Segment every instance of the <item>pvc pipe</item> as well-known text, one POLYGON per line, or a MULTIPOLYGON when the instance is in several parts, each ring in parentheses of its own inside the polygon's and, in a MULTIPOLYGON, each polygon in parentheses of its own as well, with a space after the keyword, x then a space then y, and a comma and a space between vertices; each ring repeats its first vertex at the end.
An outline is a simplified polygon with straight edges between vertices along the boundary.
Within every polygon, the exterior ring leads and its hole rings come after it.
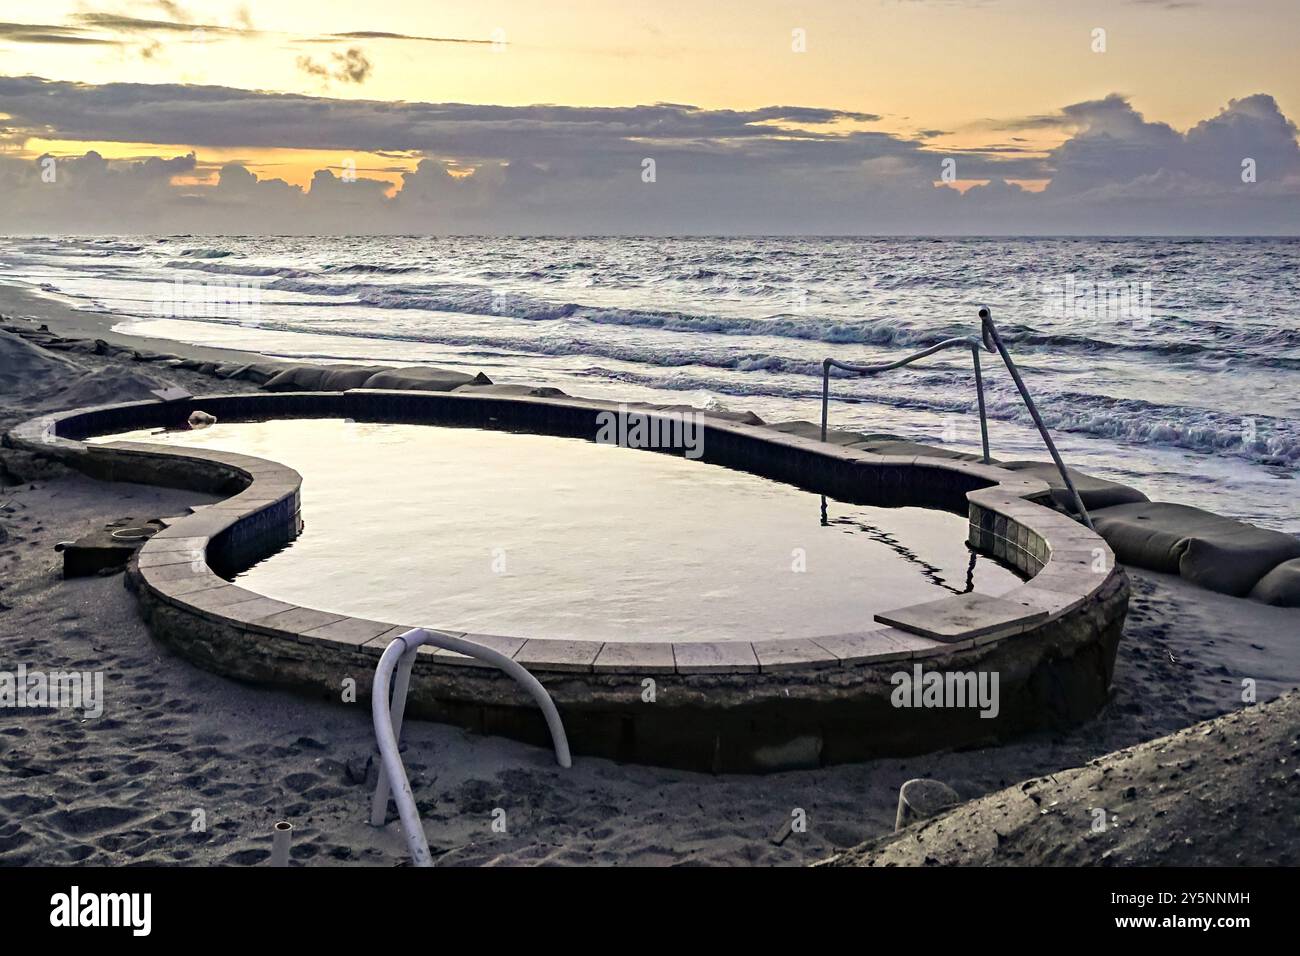
POLYGON ((955 790, 943 782, 926 778, 907 780, 900 789, 894 831, 898 832, 913 822, 935 816, 961 802, 960 796, 955 790))
POLYGON ((557 761, 561 767, 570 768, 572 764, 566 733, 552 698, 542 685, 520 664, 492 649, 454 636, 415 627, 395 639, 384 651, 377 666, 372 691, 372 714, 381 760, 379 779, 371 805, 371 823, 377 826, 383 826, 392 782, 397 781, 397 789, 391 793, 397 805, 404 835, 415 866, 432 866, 432 860, 412 791, 401 760, 398 746, 411 670, 420 646, 430 644, 486 661, 503 670, 526 689, 542 709, 552 737, 557 761), (395 670, 397 679, 390 708, 390 686, 395 670))
POLYGON ((269 865, 273 867, 289 867, 289 856, 290 846, 293 829, 293 825, 286 821, 280 821, 274 825, 272 847, 269 865))
MULTIPOLYGON (((418 867, 432 867, 432 860, 412 791, 400 759, 392 717, 389 711, 389 693, 392 673, 402 655, 409 649, 404 635, 395 639, 384 651, 376 670, 372 692, 372 714, 382 765, 381 775, 386 775, 388 780, 397 781, 398 787, 395 797, 404 835, 414 865, 418 867)), ((381 777, 381 786, 386 784, 381 777)))
POLYGON ((550 695, 539 681, 525 668, 510 658, 491 648, 460 638, 445 634, 416 629, 422 633, 421 643, 426 643, 485 661, 498 667, 524 687, 542 710, 553 742, 557 763, 563 768, 571 768, 572 762, 566 733, 557 709, 550 695))
MULTIPOLYGON (((394 739, 400 741, 401 732, 408 693, 410 676, 419 644, 415 644, 402 653, 397 666, 392 698, 391 713, 391 721, 394 739)), ((381 765, 375 791, 372 797, 371 814, 370 822, 372 826, 381 827, 385 824, 390 793, 389 778, 381 765)))

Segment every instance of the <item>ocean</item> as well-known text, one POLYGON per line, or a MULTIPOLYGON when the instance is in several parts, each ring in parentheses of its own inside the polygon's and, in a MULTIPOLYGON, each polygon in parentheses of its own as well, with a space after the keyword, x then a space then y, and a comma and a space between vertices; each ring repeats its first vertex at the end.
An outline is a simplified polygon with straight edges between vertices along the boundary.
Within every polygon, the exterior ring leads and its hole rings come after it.
MULTIPOLYGON (((767 421, 819 418, 821 360, 829 356, 855 363, 889 362, 951 336, 978 334, 977 308, 988 305, 1069 465, 1143 488, 1152 498, 1196 505, 1274 528, 1300 533, 1296 478, 1300 452, 1300 239, 1134 238, 799 238, 217 237, 0 238, 1 280, 30 285, 80 308, 116 316, 118 331, 304 359, 445 366, 483 371, 495 381, 552 385, 581 396, 753 410, 767 421)), ((954 350, 873 378, 841 377, 832 382, 831 424, 977 451, 979 432, 969 355, 954 350)), ((984 357, 992 453, 1003 460, 1048 459, 1013 385, 994 355, 984 357)))

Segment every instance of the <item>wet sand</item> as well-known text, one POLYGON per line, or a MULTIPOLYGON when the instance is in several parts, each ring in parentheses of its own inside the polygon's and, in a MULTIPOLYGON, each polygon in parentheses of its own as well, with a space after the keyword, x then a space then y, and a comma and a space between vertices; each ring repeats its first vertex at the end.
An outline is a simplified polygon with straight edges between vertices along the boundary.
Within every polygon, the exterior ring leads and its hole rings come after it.
POLYGON ((69 338, 100 339, 114 345, 150 351, 163 351, 183 357, 216 362, 250 362, 263 358, 258 353, 194 345, 155 338, 129 335, 113 331, 112 326, 122 321, 118 316, 78 310, 29 287, 0 283, 0 314, 18 319, 29 318, 46 325, 57 335, 69 338))

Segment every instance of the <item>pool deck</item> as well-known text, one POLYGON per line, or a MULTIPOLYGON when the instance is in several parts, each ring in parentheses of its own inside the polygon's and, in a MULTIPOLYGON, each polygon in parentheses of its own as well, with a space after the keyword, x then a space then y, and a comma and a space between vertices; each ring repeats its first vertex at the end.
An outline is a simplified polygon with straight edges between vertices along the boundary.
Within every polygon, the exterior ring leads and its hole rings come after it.
MULTIPOLYGON (((1128 598, 1128 581, 1103 538, 1048 506, 1049 485, 991 465, 922 456, 883 456, 757 425, 706 418, 702 460, 749 471, 851 502, 935 507, 967 515, 970 546, 1021 571, 1029 580, 997 599, 973 592, 888 611, 854 632, 793 639, 744 641, 745 621, 735 621, 738 640, 707 643, 627 643, 450 633, 492 647, 527 667, 548 688, 564 716, 575 751, 649 763, 727 771, 760 771, 982 743, 1029 730, 1063 726, 1089 717, 1105 701, 1128 598), (891 698, 899 676, 917 667, 942 673, 991 672, 1001 678, 998 714, 984 718, 971 708, 902 709, 891 698)), ((233 395, 112 405, 46 416, 13 429, 9 441, 106 480, 144 482, 231 495, 176 521, 142 546, 128 573, 155 636, 198 664, 233 677, 342 696, 350 685, 364 699, 380 652, 415 623, 370 621, 280 602, 232 584, 212 569, 246 566, 292 539, 301 527, 298 472, 275 462, 232 453, 124 442, 88 445, 83 438, 146 427, 177 426, 198 409, 230 422, 315 416, 513 430, 591 439, 599 414, 621 406, 595 400, 361 389, 353 391, 233 395)), ((413 674, 409 713, 543 743, 547 735, 540 715, 515 685, 493 668, 447 650, 423 647, 413 674)))

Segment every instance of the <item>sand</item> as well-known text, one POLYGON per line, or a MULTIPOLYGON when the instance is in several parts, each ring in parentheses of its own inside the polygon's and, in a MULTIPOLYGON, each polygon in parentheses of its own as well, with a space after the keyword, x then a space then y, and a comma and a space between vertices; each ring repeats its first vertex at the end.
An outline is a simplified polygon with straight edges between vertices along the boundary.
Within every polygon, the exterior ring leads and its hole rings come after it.
POLYGON ((68 338, 99 339, 115 345, 151 351, 163 351, 204 361, 223 362, 237 361, 244 362, 257 360, 256 353, 187 344, 113 332, 113 325, 121 321, 119 317, 98 312, 83 311, 72 307, 59 300, 42 295, 28 287, 0 284, 0 314, 20 319, 29 318, 48 325, 51 331, 68 338))
MULTIPOLYGON (((1298 710, 1293 698, 1271 712, 1242 703, 1242 678, 1255 679, 1260 703, 1300 685, 1300 640, 1294 612, 1215 595, 1166 576, 1135 572, 1131 614, 1119 649, 1112 700, 1093 720, 1067 733, 1027 737, 996 747, 756 777, 694 774, 579 757, 570 771, 557 768, 548 751, 426 722, 409 722, 404 753, 432 850, 440 864, 808 864, 891 833, 900 783, 917 776, 946 780, 971 802, 953 812, 973 814, 969 827, 1024 831, 1021 861, 1053 863, 1163 861, 1156 836, 1122 843, 1091 839, 1068 828, 1087 825, 1089 761, 1127 768, 1115 813, 1176 812, 1178 824, 1166 837, 1192 838, 1198 865, 1241 862, 1240 853, 1294 840, 1297 788, 1255 801, 1268 772, 1295 772, 1298 710), (1072 806, 1046 829, 1027 828, 1006 794, 1027 779, 1035 792, 1072 806), (1162 759, 1114 753, 1234 711, 1221 730, 1157 743, 1183 762, 1174 786, 1162 759), (1256 845, 1211 838, 1224 817, 1195 809, 1218 793, 1218 808, 1258 836, 1256 845), (1226 760, 1231 720, 1250 759, 1226 760), (805 833, 786 827, 797 809, 807 816, 805 833), (505 810, 506 833, 492 830, 495 809, 505 810)), ((3 449, 10 485, 0 489, 0 669, 95 669, 105 674, 105 714, 95 719, 58 711, 0 711, 0 864, 256 864, 268 858, 272 824, 284 818, 295 825, 293 859, 304 864, 397 864, 406 858, 394 814, 382 830, 365 823, 375 755, 368 708, 247 686, 199 670, 152 640, 120 575, 63 581, 53 546, 119 517, 172 516, 211 499, 194 493, 99 482, 3 449)), ((0 430, 57 405, 60 392, 18 385, 0 391, 0 430)), ((985 862, 985 851, 958 852, 949 847, 920 855, 871 843, 842 862, 924 862, 941 851, 947 863, 985 862)), ((115 359, 61 353, 57 373, 69 381, 122 366, 115 359)), ((151 364, 147 374, 198 392, 249 388, 151 364)), ((41 379, 43 365, 29 356, 16 378, 41 379)), ((147 348, 191 356, 190 347, 149 341, 147 348)), ((40 315, 41 300, 26 298, 19 314, 40 315)), ((69 335, 51 311, 51 328, 69 335)))
POLYGON ((1300 866, 1300 845, 1295 838, 1300 809, 1300 694, 1291 692, 1277 700, 1205 722, 1163 738, 1098 759, 1087 766, 1023 782, 832 858, 827 866, 1000 865, 1202 866, 1208 863, 1247 866, 1300 866))

